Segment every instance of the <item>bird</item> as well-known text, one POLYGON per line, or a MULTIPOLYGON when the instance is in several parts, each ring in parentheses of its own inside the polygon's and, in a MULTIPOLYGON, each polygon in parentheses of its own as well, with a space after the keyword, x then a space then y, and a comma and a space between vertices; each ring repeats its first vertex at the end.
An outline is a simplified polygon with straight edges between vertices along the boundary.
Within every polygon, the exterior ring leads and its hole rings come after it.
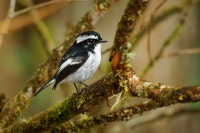
POLYGON ((65 53, 61 59, 60 62, 58 69, 54 76, 43 86, 35 92, 34 96, 35 96, 51 84, 54 83, 52 90, 55 90, 58 84, 71 82, 73 83, 76 90, 78 93, 78 87, 77 89, 76 83, 80 83, 84 85, 84 86, 88 86, 82 81, 84 81, 91 77, 96 71, 100 64, 101 58, 101 45, 102 43, 106 43, 107 41, 102 39, 102 36, 98 33, 94 31, 87 31, 78 35, 75 40, 73 44, 65 53))

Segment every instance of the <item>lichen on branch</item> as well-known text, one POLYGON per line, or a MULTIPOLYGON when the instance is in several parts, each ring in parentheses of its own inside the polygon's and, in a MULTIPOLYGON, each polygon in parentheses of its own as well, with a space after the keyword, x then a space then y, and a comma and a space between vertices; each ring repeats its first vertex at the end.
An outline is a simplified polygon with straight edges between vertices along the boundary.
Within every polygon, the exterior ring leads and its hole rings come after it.
POLYGON ((148 2, 143 0, 129 0, 129 3, 128 3, 123 15, 121 18, 120 22, 118 24, 117 30, 115 36, 113 47, 112 51, 111 52, 110 61, 112 62, 112 66, 111 64, 113 70, 123 69, 131 67, 129 64, 129 60, 128 53, 129 53, 131 49, 131 45, 129 42, 131 38, 132 34, 133 31, 136 25, 136 23, 139 19, 143 13, 147 6, 148 2))

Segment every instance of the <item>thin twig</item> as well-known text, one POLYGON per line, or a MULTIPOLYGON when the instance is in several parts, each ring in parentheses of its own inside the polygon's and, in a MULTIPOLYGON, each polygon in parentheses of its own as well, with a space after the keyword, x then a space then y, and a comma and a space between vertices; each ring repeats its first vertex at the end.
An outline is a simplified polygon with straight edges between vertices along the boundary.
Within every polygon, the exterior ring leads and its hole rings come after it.
POLYGON ((199 115, 200 111, 200 108, 191 108, 191 107, 189 108, 183 107, 181 108, 176 109, 172 108, 174 109, 171 108, 159 111, 159 112, 147 114, 134 119, 135 120, 131 122, 131 126, 132 128, 136 128, 136 127, 144 125, 157 121, 161 119, 173 119, 179 116, 183 115, 187 115, 189 114, 194 115, 198 113, 199 115))
POLYGON ((138 76, 142 78, 147 74, 147 73, 154 65, 161 57, 163 53, 167 46, 169 46, 171 43, 178 35, 183 28, 184 25, 186 21, 186 19, 190 10, 188 10, 192 7, 193 3, 194 2, 190 2, 190 4, 188 4, 186 8, 183 12, 183 14, 180 20, 179 21, 178 25, 176 26, 174 30, 169 36, 158 51, 157 53, 148 64, 144 67, 142 73, 138 76))
POLYGON ((183 9, 183 7, 179 6, 173 6, 169 8, 168 8, 163 11, 157 16, 156 15, 155 19, 141 29, 141 31, 137 34, 136 35, 136 36, 131 38, 130 42, 132 45, 132 50, 136 48, 138 45, 138 43, 145 34, 149 28, 150 29, 151 29, 158 25, 158 24, 162 22, 170 17, 171 17, 176 14, 181 13, 183 9))
MULTIPOLYGON (((151 28, 148 28, 147 31, 147 52, 149 59, 150 62, 152 60, 151 51, 151 40, 150 42, 151 36, 151 28)), ((155 15, 160 8, 164 5, 164 2, 165 4, 167 0, 163 0, 155 9, 152 14, 150 18, 150 22, 153 22, 155 15)))
MULTIPOLYGON (((50 17, 58 12, 62 9, 67 5, 70 3, 68 2, 69 3, 65 2, 58 2, 56 3, 52 4, 54 5, 49 5, 41 8, 37 8, 38 13, 39 12, 41 20, 45 20, 46 18, 50 17)), ((10 27, 9 25, 8 32, 16 31, 14 30, 19 29, 20 29, 25 27, 33 23, 33 19, 32 18, 28 12, 25 14, 23 14, 19 16, 14 17, 11 22, 10 27)), ((0 26, 2 23, 3 22, 0 22, 0 26)))
POLYGON ((190 49, 183 49, 176 52, 165 54, 162 55, 162 58, 174 57, 175 56, 187 55, 200 54, 200 48, 192 48, 190 49))
MULTIPOLYGON (((145 34, 148 29, 152 29, 153 28, 163 21, 169 17, 173 15, 181 12, 182 11, 182 7, 178 6, 173 6, 169 8, 164 10, 161 14, 160 12, 160 15, 156 16, 154 20, 150 22, 147 26, 144 26, 138 34, 135 35, 137 36, 132 37, 130 41, 130 42, 132 45, 132 50, 136 48, 137 45, 140 40, 145 34)), ((102 54, 104 54, 110 51, 111 49, 112 51, 112 47, 109 48, 102 52, 102 54)))
MULTIPOLYGON (((52 39, 53 37, 51 35, 49 30, 47 26, 41 19, 37 11, 37 10, 32 8, 32 10, 30 12, 32 17, 34 21, 34 25, 36 29, 37 33, 38 31, 39 37, 40 37, 42 41, 42 45, 47 55, 50 56, 52 52, 53 48, 55 48, 56 45, 55 44, 54 40, 52 39)), ((18 2, 22 5, 26 7, 34 7, 32 1, 33 0, 28 0, 30 1, 26 2, 26 4, 23 4, 22 2, 18 2)), ((47 3, 49 3, 48 1, 47 3)))
POLYGON ((112 47, 111 47, 109 48, 108 48, 105 50, 101 52, 101 54, 105 54, 110 51, 111 51, 112 47))
POLYGON ((7 15, 6 19, 4 20, 0 28, 0 49, 3 42, 3 40, 8 31, 8 29, 10 25, 11 21, 13 17, 13 15, 15 11, 16 0, 10 0, 10 4, 7 15))
POLYGON ((24 9, 22 9, 20 10, 15 12, 13 16, 14 17, 21 15, 22 15, 33 10, 34 9, 36 9, 44 7, 49 5, 54 4, 58 2, 64 2, 62 1, 69 3, 67 2, 75 1, 77 0, 53 0, 51 1, 50 1, 36 5, 32 6, 33 7, 28 7, 24 9))

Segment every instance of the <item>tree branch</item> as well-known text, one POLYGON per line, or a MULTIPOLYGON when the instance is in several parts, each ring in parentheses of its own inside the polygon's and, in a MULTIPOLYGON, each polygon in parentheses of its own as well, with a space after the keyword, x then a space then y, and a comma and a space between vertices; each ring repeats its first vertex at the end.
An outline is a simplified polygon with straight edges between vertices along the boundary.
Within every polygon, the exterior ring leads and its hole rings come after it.
MULTIPOLYGON (((155 109, 156 108, 151 108, 154 106, 158 106, 158 102, 157 104, 156 102, 151 100, 152 101, 149 101, 131 106, 125 108, 121 108, 121 109, 107 114, 99 115, 95 117, 91 117, 73 122, 69 122, 62 124, 62 125, 55 128, 50 132, 52 133, 73 132, 80 132, 81 130, 90 128, 98 125, 107 124, 111 122, 122 121, 126 121, 132 118, 134 115, 139 114, 141 115, 143 113, 142 110, 146 110, 147 111, 155 109), (121 115, 122 113, 123 111, 123 115, 121 115)), ((198 108, 180 108, 182 109, 177 109, 173 110, 171 109, 166 111, 166 110, 160 112, 153 115, 152 114, 148 115, 141 116, 133 121, 132 128, 134 128, 140 125, 146 124, 150 123, 159 119, 168 118, 173 118, 181 115, 188 114, 193 114, 200 113, 200 109, 198 108)))
MULTIPOLYGON (((119 75, 113 75, 115 74, 111 73, 106 76, 95 83, 94 83, 88 87, 81 90, 81 92, 73 94, 73 95, 67 98, 62 102, 54 107, 35 116, 26 121, 22 121, 9 127, 4 130, 4 132, 10 132, 14 131, 16 132, 37 131, 44 131, 71 119, 73 117, 81 113, 87 112, 92 108, 97 105, 101 102, 107 97, 119 92, 122 91, 118 86, 119 75)), ((121 75, 120 75, 121 78, 123 76, 121 75)))
MULTIPOLYGON (((2 131, 6 132, 10 132, 14 131, 18 132, 37 131, 43 131, 48 129, 50 130, 60 124, 69 120, 73 117, 81 113, 88 112, 92 108, 100 103, 104 99, 107 97, 120 92, 124 89, 120 86, 119 82, 122 77, 127 78, 127 74, 126 76, 123 72, 116 74, 111 73, 106 76, 98 81, 94 83, 90 86, 86 88, 83 88, 81 92, 74 94, 66 99, 62 102, 54 107, 47 110, 31 118, 26 121, 22 121, 7 128, 2 131)), ((196 102, 200 101, 200 86, 181 87, 177 87, 169 86, 159 83, 151 83, 137 78, 133 70, 128 77, 128 81, 126 85, 129 87, 129 92, 131 96, 142 97, 147 98, 152 100, 145 103, 135 105, 125 108, 103 115, 98 116, 93 119, 87 119, 90 120, 85 122, 91 125, 88 125, 82 122, 82 126, 92 126, 114 121, 129 120, 133 115, 138 114, 161 107, 168 106, 173 104, 180 103, 196 102)), ((77 131, 80 128, 76 127, 77 131)))
MULTIPOLYGON (((134 85, 130 88, 129 88, 131 96, 142 97, 152 99, 152 100, 142 103, 134 105, 111 112, 107 114, 103 114, 95 117, 91 117, 81 120, 79 120, 73 123, 72 122, 68 122, 61 125, 53 129, 52 132, 76 132, 91 127, 116 121, 126 121, 130 119, 136 114, 142 114, 143 112, 153 110, 162 107, 166 107, 173 104, 180 103, 196 102, 200 101, 200 86, 183 87, 179 87, 167 86, 163 84, 159 83, 154 84, 146 81, 135 78, 134 79, 134 85)), ((180 110, 171 115, 173 115, 173 116, 178 114, 179 112, 184 113, 189 111, 185 110, 180 110)), ((195 110, 193 111, 195 112, 199 112, 199 109, 195 110)), ((131 84, 133 83, 129 83, 127 84, 131 84)))
POLYGON ((127 121, 131 119, 135 114, 141 114, 145 111, 147 111, 157 108, 154 106, 158 104, 154 101, 150 100, 150 101, 142 103, 141 103, 131 106, 114 111, 106 114, 102 114, 95 117, 89 117, 85 119, 79 120, 75 122, 74 123, 70 122, 65 123, 58 127, 55 128, 50 132, 54 133, 71 132, 80 132, 81 130, 96 126, 98 125, 105 124, 112 122, 121 121, 127 121))
POLYGON ((168 86, 161 83, 151 83, 146 81, 140 80, 139 81, 134 83, 129 91, 132 96, 136 96, 150 99, 154 100, 158 102, 162 102, 163 104, 168 105, 178 103, 192 102, 196 102, 200 100, 200 86, 190 86, 186 87, 172 86, 168 86))
POLYGON ((133 31, 135 27, 136 23, 142 15, 148 3, 147 1, 139 0, 130 0, 120 21, 118 24, 118 28, 116 32, 115 37, 113 48, 111 52, 110 60, 112 63, 111 65, 113 70, 123 69, 126 68, 130 67, 130 66, 128 58, 128 54, 130 51, 131 45, 127 42, 129 42, 133 31))

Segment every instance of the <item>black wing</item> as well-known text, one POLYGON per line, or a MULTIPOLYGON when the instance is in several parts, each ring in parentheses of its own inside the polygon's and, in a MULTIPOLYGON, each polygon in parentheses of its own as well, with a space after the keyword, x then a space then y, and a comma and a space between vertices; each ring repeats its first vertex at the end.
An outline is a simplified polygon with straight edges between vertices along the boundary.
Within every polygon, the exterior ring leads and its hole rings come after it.
POLYGON ((76 50, 77 49, 71 50, 69 49, 65 55, 63 57, 60 63, 60 66, 67 61, 72 59, 72 62, 65 67, 61 70, 60 71, 58 70, 55 76, 56 80, 55 84, 54 84, 53 88, 54 90, 59 82, 60 82, 68 76, 73 73, 77 70, 86 62, 89 57, 88 52, 85 50, 80 50, 82 49, 76 50))
POLYGON ((63 55, 62 59, 61 59, 59 67, 67 60, 72 57, 73 57, 77 54, 78 50, 79 49, 75 47, 71 48, 73 47, 70 47, 67 52, 63 55))

